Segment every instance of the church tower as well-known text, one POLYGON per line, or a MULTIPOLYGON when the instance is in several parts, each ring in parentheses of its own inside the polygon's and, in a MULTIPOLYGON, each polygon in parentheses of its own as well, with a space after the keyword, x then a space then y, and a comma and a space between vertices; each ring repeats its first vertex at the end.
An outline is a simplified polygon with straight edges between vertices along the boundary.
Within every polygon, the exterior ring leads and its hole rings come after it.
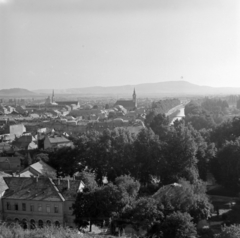
POLYGON ((54 89, 52 92, 52 98, 51 103, 54 103, 54 89))
POLYGON ((135 89, 134 87, 133 96, 133 101, 135 105, 135 108, 137 108, 137 98, 136 94, 135 89))

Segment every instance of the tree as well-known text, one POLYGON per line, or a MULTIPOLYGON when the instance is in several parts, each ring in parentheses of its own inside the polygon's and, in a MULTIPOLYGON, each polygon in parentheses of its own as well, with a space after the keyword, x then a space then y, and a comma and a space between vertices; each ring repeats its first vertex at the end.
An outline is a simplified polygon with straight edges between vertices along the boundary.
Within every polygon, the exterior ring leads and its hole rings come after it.
POLYGON ((168 134, 167 140, 163 148, 163 159, 161 160, 160 171, 160 177, 161 181, 164 185, 173 183, 177 181, 181 178, 185 178, 187 180, 192 182, 192 183, 198 179, 197 160, 196 158, 197 146, 195 142, 190 129, 186 127, 182 122, 178 124, 173 124, 175 125, 172 129, 168 134))
POLYGON ((128 176, 122 176, 116 179, 116 185, 110 183, 104 186, 98 187, 92 190, 78 194, 75 204, 73 206, 76 224, 81 227, 85 227, 88 221, 90 225, 90 230, 92 224, 98 222, 103 222, 103 220, 111 218, 112 219, 118 220, 124 212, 126 210, 131 207, 138 193, 140 185, 138 181, 135 180, 128 176))
POLYGON ((240 137, 233 141, 226 141, 222 148, 219 149, 215 158, 212 160, 211 165, 211 171, 213 174, 218 183, 226 187, 226 188, 230 188, 239 191, 240 167, 240 137))
POLYGON ((90 224, 90 230, 91 232, 91 227, 93 223, 103 222, 103 220, 113 217, 119 210, 121 198, 121 195, 117 187, 110 183, 108 185, 96 188, 95 190, 88 192, 78 193, 75 203, 73 205, 73 215, 75 215, 75 223, 80 227, 86 227, 87 224, 90 224))
POLYGON ((222 228, 222 230, 220 234, 216 235, 216 238, 239 238, 240 236, 240 225, 233 225, 229 227, 226 227, 226 226, 222 228))
POLYGON ((193 222, 191 217, 188 213, 174 212, 166 217, 166 218, 163 222, 159 224, 158 229, 153 230, 152 233, 153 233, 159 237, 164 238, 186 238, 195 237, 197 234, 196 228, 193 222))
POLYGON ((85 185, 84 190, 85 191, 92 191, 98 187, 98 185, 95 179, 95 175, 96 174, 85 171, 82 171, 84 172, 77 172, 79 173, 75 174, 76 178, 84 182, 85 185))
POLYGON ((162 144, 152 130, 146 128, 141 130, 133 144, 134 148, 135 156, 135 160, 133 164, 132 165, 131 173, 133 177, 134 177, 140 181, 142 185, 146 185, 151 183, 152 181, 152 177, 157 176, 159 176, 159 171, 161 163, 162 153, 162 144))
POLYGON ((154 198, 148 197, 141 197, 135 202, 131 208, 130 210, 129 207, 122 216, 122 218, 126 218, 129 222, 132 222, 136 230, 141 229, 146 230, 147 233, 153 226, 155 226, 160 223, 163 219, 164 218, 162 210, 163 210, 163 206, 160 205, 154 198))
POLYGON ((169 122, 170 124, 169 118, 163 114, 158 114, 154 116, 149 126, 153 131, 155 134, 159 136, 159 139, 165 141, 166 135, 167 137, 169 122))
POLYGON ((164 186, 157 191, 153 196, 154 200, 155 199, 164 206, 164 211, 165 216, 170 214, 175 211, 179 211, 183 213, 185 212, 189 213, 192 217, 195 223, 203 219, 207 219, 209 217, 212 206, 208 199, 206 195, 206 187, 204 183, 200 180, 194 184, 190 184, 189 181, 184 180, 180 180, 178 184, 173 184, 164 186))

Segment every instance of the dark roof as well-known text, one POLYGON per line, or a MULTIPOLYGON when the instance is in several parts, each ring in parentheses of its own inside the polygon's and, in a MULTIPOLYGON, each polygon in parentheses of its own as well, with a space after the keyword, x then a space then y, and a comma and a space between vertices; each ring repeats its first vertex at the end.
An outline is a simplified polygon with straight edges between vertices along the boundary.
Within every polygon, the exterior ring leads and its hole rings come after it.
POLYGON ((50 178, 33 178, 11 177, 4 177, 4 179, 6 183, 9 188, 5 193, 4 196, 5 198, 18 199, 24 199, 40 201, 64 201, 64 199, 60 193, 58 191, 50 178))
POLYGON ((24 199, 40 201, 57 201, 74 200, 80 187, 81 181, 77 180, 69 180, 70 185, 70 189, 68 189, 68 180, 61 180, 55 179, 53 180, 49 178, 43 177, 36 178, 16 177, 4 177, 4 180, 9 189, 5 192, 4 197, 16 199, 24 199), (61 183, 58 185, 58 181, 61 183))
POLYGON ((21 157, 0 157, 0 161, 1 163, 5 162, 10 163, 20 163, 21 159, 21 157))
POLYGON ((17 147, 20 148, 27 148, 30 143, 32 142, 32 135, 23 135, 25 136, 17 137, 16 137, 14 141, 13 140, 12 145, 17 147))
POLYGON ((119 100, 114 104, 117 105, 121 105, 125 108, 131 108, 129 107, 134 108, 135 106, 135 102, 132 100, 119 100))
POLYGON ((80 102, 76 101, 57 101, 55 102, 59 105, 71 105, 72 104, 76 105, 80 102))

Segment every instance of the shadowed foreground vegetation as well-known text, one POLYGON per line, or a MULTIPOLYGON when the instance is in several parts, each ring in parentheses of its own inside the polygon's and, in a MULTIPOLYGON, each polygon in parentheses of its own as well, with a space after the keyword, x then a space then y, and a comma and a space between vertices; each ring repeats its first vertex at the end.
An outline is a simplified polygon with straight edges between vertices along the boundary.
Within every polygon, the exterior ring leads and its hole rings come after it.
POLYGON ((82 237, 86 238, 92 236, 85 234, 87 235, 80 234, 79 235, 77 230, 60 227, 50 227, 38 228, 31 230, 25 230, 20 226, 15 224, 11 225, 1 224, 0 227, 0 238, 78 238, 82 237))

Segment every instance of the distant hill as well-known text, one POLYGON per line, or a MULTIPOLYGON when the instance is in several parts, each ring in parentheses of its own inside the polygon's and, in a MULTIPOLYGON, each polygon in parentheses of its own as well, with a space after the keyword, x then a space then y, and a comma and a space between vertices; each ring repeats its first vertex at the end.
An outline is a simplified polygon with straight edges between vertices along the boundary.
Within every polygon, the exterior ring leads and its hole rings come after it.
POLYGON ((34 95, 32 96, 36 95, 36 93, 28 90, 27 89, 17 88, 12 88, 10 89, 4 89, 0 90, 0 95, 5 96, 23 96, 34 95))
MULTIPOLYGON (((165 81, 167 82, 151 83, 147 83, 135 85, 129 85, 109 87, 99 87, 101 86, 82 88, 72 88, 59 90, 55 89, 54 92, 58 94, 79 94, 83 96, 92 95, 111 95, 113 96, 128 95, 130 98, 135 87, 137 95, 161 95, 165 96, 170 95, 200 95, 223 94, 240 94, 240 88, 228 87, 222 87, 216 88, 218 87, 201 86, 184 81, 165 81)), ((43 89, 39 90, 36 90, 33 92, 40 93, 52 94, 52 89, 43 89)))

